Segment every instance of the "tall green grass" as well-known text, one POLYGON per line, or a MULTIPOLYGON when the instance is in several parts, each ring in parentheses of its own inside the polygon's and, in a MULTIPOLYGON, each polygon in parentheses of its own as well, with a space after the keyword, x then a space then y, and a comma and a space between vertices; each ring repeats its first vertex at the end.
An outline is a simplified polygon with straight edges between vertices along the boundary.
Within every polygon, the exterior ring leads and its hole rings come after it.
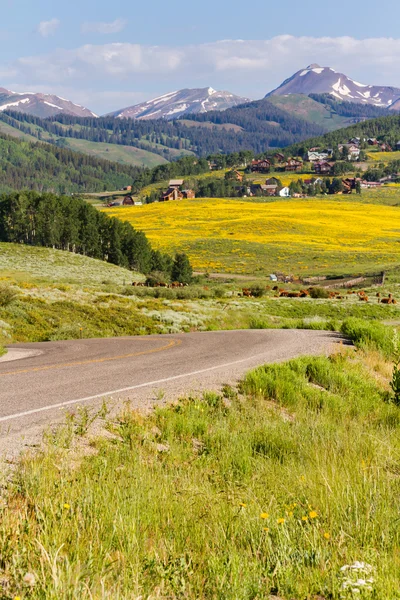
MULTIPOLYGON (((372 565, 372 593, 362 591, 357 597, 400 599, 398 503, 399 492, 400 410, 385 401, 386 390, 361 362, 340 354, 327 358, 304 358, 281 365, 264 366, 246 375, 240 387, 240 395, 227 386, 222 394, 209 393, 201 397, 187 398, 170 407, 158 409, 147 418, 130 411, 128 404, 119 418, 108 426, 112 435, 91 445, 90 452, 70 452, 71 435, 59 435, 43 453, 27 458, 15 472, 15 480, 5 494, 0 527, 1 567, 8 581, 4 598, 57 599, 205 598, 230 600, 265 599, 272 595, 287 600, 353 598, 342 586, 344 575, 340 568, 361 561, 372 565)), ((67 430, 82 430, 78 415, 70 418, 67 430)))

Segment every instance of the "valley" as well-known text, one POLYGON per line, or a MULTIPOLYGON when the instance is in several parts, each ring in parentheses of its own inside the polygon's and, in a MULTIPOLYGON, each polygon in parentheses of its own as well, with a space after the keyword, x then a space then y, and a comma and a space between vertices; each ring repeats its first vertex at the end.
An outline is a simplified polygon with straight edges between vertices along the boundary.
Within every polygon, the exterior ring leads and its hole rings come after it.
MULTIPOLYGON (((400 369, 398 339, 400 324, 400 118, 397 112, 400 88, 362 84, 331 68, 311 63, 260 100, 200 86, 167 93, 103 116, 56 95, 0 91, 0 449, 4 457, 0 474, 0 596, 6 600, 110 599, 337 600, 399 599, 398 459, 400 447, 400 369)), ((107 35, 125 24, 117 22, 82 24, 80 34, 107 35)), ((108 44, 104 53, 108 78, 121 67, 115 62, 122 44, 108 44)), ((52 27, 62 41, 63 22, 42 22, 42 34, 52 27)), ((95 46, 88 43, 74 60, 76 68, 95 46)), ((165 76, 158 85, 172 85, 167 55, 163 64, 165 76)), ((139 55, 126 53, 123 64, 136 65, 139 55)), ((240 56, 230 63, 240 75, 240 56)), ((89 70, 101 69, 95 60, 89 70)))

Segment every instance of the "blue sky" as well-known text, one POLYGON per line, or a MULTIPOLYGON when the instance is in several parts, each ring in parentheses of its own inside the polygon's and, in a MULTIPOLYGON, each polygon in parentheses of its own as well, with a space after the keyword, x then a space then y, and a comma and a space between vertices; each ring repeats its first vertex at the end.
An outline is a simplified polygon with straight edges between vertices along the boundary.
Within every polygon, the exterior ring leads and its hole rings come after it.
POLYGON ((195 4, 189 0, 148 1, 72 0, 62 3, 46 0, 2 0, 2 19, 0 25, 0 85, 18 91, 27 90, 53 92, 85 105, 99 113, 114 110, 183 87, 212 87, 229 91, 251 98, 260 98, 294 72, 314 62, 340 70, 362 82, 400 86, 400 42, 397 25, 400 18, 400 3, 392 4, 389 10, 380 10, 376 0, 364 0, 361 11, 358 3, 341 0, 331 3, 317 3, 313 0, 274 2, 266 0, 256 0, 246 3, 236 0, 203 0, 195 4))

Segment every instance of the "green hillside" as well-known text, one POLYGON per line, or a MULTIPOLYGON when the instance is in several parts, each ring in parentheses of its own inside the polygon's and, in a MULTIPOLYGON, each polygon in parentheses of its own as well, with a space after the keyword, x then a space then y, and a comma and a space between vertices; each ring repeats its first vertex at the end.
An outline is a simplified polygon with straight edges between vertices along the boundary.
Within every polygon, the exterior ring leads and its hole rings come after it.
POLYGON ((97 285, 106 282, 110 284, 121 285, 129 281, 142 279, 143 276, 113 264, 85 256, 55 249, 0 242, 0 264, 1 280, 13 279, 26 282, 34 281, 36 283, 40 282, 77 283, 88 285, 97 285))
POLYGON ((69 138, 65 138, 66 143, 65 147, 99 158, 128 165, 151 168, 161 164, 165 164, 169 161, 160 156, 149 151, 130 146, 126 146, 99 142, 92 142, 85 140, 69 138))
POLYGON ((193 154, 202 157, 215 153, 228 153, 249 150, 258 153, 270 147, 274 148, 288 145, 325 131, 321 126, 290 114, 264 99, 256 102, 252 102, 224 111, 212 111, 204 115, 186 115, 184 120, 170 121, 161 120, 147 121, 140 121, 132 119, 120 119, 112 117, 88 118, 79 118, 68 115, 58 115, 50 120, 14 112, 0 113, 0 120, 20 131, 60 145, 69 146, 71 139, 84 140, 91 142, 134 147, 151 152, 168 160, 175 160, 182 156, 193 154))
POLYGON ((345 117, 337 114, 329 109, 329 107, 305 95, 292 94, 285 96, 272 96, 268 98, 270 102, 279 108, 293 115, 321 126, 327 131, 331 131, 351 125, 352 119, 349 117, 345 117))
POLYGON ((110 189, 115 190, 131 184, 139 172, 137 168, 100 159, 49 144, 40 142, 34 143, 4 135, 0 133, 0 193, 17 189, 30 189, 42 192, 48 191, 66 194, 88 192, 98 192, 110 189))
MULTIPOLYGON (((387 116, 379 118, 375 118, 352 125, 348 127, 327 133, 322 136, 314 137, 307 140, 307 147, 319 146, 328 147, 334 147, 339 143, 347 142, 349 139, 357 137, 362 139, 373 138, 388 142, 394 148, 400 139, 400 115, 394 116, 387 116)), ((305 146, 305 143, 299 143, 286 148, 286 151, 294 154, 301 153, 305 146)))

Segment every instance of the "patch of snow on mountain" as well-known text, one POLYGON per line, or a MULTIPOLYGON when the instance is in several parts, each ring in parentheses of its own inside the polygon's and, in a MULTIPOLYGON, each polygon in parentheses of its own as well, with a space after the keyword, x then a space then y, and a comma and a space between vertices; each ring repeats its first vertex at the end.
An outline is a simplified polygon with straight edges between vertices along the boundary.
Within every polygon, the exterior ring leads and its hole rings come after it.
POLYGON ((367 99, 371 97, 371 93, 370 91, 362 92, 358 91, 357 93, 364 98, 365 98, 367 99))
POLYGON ((58 106, 47 101, 44 101, 44 105, 45 104, 49 106, 60 110, 65 110, 62 107, 58 106))
POLYGON ((372 87, 365 84, 362 84, 356 81, 352 80, 352 81, 356 86, 365 88, 366 87, 372 87))
POLYGON ((171 97, 177 94, 179 92, 174 91, 174 92, 169 93, 156 98, 154 100, 150 100, 145 104, 157 104, 161 102, 165 102, 171 99, 171 97))
POLYGON ((1 106, 0 107, 0 111, 3 111, 10 107, 17 106, 18 106, 21 104, 25 104, 30 102, 30 98, 26 98, 15 102, 5 104, 1 106))
POLYGON ((332 88, 343 96, 347 96, 353 98, 351 94, 351 90, 348 88, 346 84, 341 85, 341 78, 339 78, 339 79, 336 83, 332 85, 332 88))
POLYGON ((325 69, 323 68, 313 68, 312 71, 313 72, 317 74, 321 74, 323 73, 325 69))
POLYGON ((308 70, 304 70, 300 73, 300 77, 302 77, 306 75, 311 71, 308 70))
POLYGON ((190 106, 187 104, 182 104, 184 105, 179 105, 165 114, 170 115, 171 115, 179 113, 184 111, 190 106))

